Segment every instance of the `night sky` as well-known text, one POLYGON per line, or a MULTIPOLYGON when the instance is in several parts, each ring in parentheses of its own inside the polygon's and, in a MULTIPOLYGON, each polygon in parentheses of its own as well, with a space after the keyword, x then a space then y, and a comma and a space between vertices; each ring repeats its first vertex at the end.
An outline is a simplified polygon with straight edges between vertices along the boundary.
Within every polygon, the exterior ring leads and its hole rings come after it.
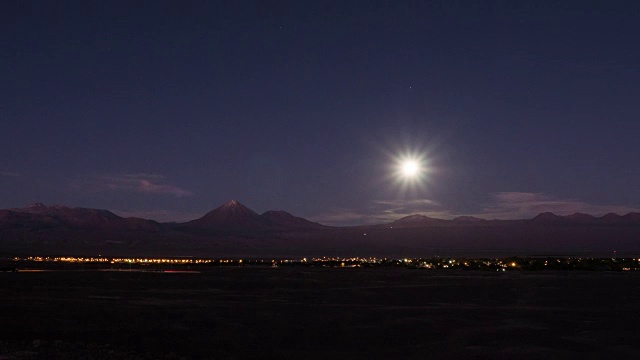
POLYGON ((640 209, 640 6, 637 2, 489 1, 313 1, 143 2, 87 1, 71 2, 19 0, 0 3, 1 79, 0 94, 0 208, 22 207, 33 202, 108 209, 120 215, 168 221, 189 221, 233 198, 256 211, 283 210, 321 223, 339 225, 385 222, 416 212, 445 219, 460 215, 507 219, 531 217, 546 210, 565 215, 578 211, 598 215, 612 211, 622 214, 640 209), (418 158, 422 172, 413 181, 396 177, 399 158, 418 158))

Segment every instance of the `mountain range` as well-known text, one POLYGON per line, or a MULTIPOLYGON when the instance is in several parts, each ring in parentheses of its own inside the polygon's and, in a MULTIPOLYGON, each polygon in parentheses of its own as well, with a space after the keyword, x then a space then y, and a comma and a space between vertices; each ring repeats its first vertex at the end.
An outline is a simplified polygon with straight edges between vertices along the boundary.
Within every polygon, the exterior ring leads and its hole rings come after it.
POLYGON ((611 213, 600 217, 579 213, 561 216, 548 212, 542 213, 531 219, 515 220, 486 220, 469 216, 463 216, 448 220, 433 218, 418 214, 407 216, 389 223, 376 225, 341 227, 327 226, 298 217, 284 211, 268 211, 260 215, 237 201, 232 200, 194 220, 182 223, 163 223, 134 217, 124 218, 106 210, 71 207, 61 205, 49 206, 37 203, 26 207, 0 210, 0 255, 24 254, 77 255, 214 256, 284 257, 289 256, 428 256, 516 254, 556 254, 609 253, 614 250, 630 253, 640 253, 640 213, 630 213, 623 216, 611 213))

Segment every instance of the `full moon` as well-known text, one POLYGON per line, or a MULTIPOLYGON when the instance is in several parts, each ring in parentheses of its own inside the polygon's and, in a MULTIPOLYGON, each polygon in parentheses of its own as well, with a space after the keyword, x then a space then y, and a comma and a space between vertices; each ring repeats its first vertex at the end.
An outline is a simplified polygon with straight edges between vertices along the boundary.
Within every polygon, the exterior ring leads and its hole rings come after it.
POLYGON ((427 157, 423 152, 413 151, 414 152, 406 151, 408 152, 397 154, 392 157, 393 163, 390 168, 389 178, 392 179, 402 192, 415 192, 424 188, 428 182, 429 178, 429 175, 432 171, 431 165, 427 157))
POLYGON ((406 160, 401 163, 401 173, 406 177, 414 177, 418 174, 420 170, 420 166, 419 165, 416 161, 412 160, 406 160))

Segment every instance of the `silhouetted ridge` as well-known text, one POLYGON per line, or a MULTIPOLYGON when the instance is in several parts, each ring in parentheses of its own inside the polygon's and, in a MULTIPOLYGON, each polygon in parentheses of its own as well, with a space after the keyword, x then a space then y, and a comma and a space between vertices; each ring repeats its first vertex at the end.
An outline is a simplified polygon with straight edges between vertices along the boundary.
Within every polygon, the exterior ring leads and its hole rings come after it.
POLYGON ((109 220, 122 219, 122 218, 107 210, 76 207, 70 207, 62 205, 48 206, 41 203, 35 203, 23 208, 10 209, 13 211, 38 215, 55 216, 70 220, 74 219, 78 220, 92 218, 97 221, 100 220, 109 220))
POLYGON ((47 206, 42 203, 41 203, 38 202, 27 205, 25 208, 19 209, 16 210, 23 210, 27 211, 32 210, 44 209, 48 208, 47 206))
POLYGON ((576 213, 569 215, 568 215, 564 217, 572 221, 579 222, 592 222, 597 219, 594 216, 587 214, 576 212, 576 213))
POLYGON ((510 220, 488 221, 466 216, 450 220, 435 219, 419 214, 408 216, 390 223, 352 227, 326 227, 282 211, 268 211, 259 215, 237 201, 229 201, 196 220, 179 224, 159 224, 155 221, 133 218, 122 218, 106 210, 67 207, 62 205, 50 206, 35 204, 19 209, 0 209, 0 250, 6 253, 99 254, 130 255, 134 253, 147 256, 154 253, 166 255, 263 256, 324 255, 330 253, 352 255, 357 254, 405 256, 433 256, 435 248, 445 251, 512 251, 516 252, 601 251, 609 252, 613 249, 637 253, 640 249, 640 213, 629 213, 623 216, 608 214, 599 218, 579 213, 561 216, 550 213, 543 213, 530 220, 510 220))
POLYGON ((441 222, 445 220, 428 217, 424 215, 418 214, 414 214, 398 219, 389 224, 398 227, 408 227, 421 226, 441 222))
POLYGON ((631 212, 621 217, 625 220, 625 221, 635 223, 640 223, 640 213, 636 212, 631 212))
POLYGON ((62 205, 48 206, 41 203, 33 203, 24 208, 16 208, 7 210, 9 213, 4 214, 0 220, 6 223, 27 222, 31 224, 40 224, 37 226, 59 226, 85 228, 93 228, 105 230, 117 230, 121 231, 130 230, 147 230, 156 231, 160 229, 160 224, 152 220, 148 220, 136 218, 123 218, 107 210, 76 207, 70 207, 62 205))
POLYGON ((232 200, 209 212, 202 217, 186 224, 202 227, 223 227, 227 226, 240 227, 249 227, 247 228, 257 227, 264 224, 264 220, 256 213, 236 200, 232 200))
POLYGON ((460 216, 455 218, 454 217, 453 221, 458 222, 474 223, 488 221, 484 219, 471 216, 460 216))
POLYGON ((557 220, 561 219, 561 217, 551 212, 543 212, 534 217, 532 220, 544 221, 549 220, 557 220))
POLYGON ((601 223, 610 224, 632 225, 636 224, 640 224, 640 213, 634 212, 630 212, 625 215, 621 216, 613 213, 610 213, 598 219, 601 223))
POLYGON ((622 218, 623 217, 619 215, 614 213, 609 213, 599 218, 600 222, 607 223, 618 223, 622 218))
POLYGON ((297 217, 285 211, 277 210, 271 210, 262 214, 261 217, 270 221, 272 224, 280 226, 299 227, 307 227, 311 228, 318 227, 324 227, 323 225, 316 223, 300 217, 297 217))
POLYGON ((540 214, 529 221, 534 223, 543 224, 566 225, 633 225, 640 224, 640 213, 631 212, 623 216, 613 213, 609 213, 600 217, 595 217, 591 215, 582 213, 576 213, 565 216, 559 216, 549 212, 540 214))

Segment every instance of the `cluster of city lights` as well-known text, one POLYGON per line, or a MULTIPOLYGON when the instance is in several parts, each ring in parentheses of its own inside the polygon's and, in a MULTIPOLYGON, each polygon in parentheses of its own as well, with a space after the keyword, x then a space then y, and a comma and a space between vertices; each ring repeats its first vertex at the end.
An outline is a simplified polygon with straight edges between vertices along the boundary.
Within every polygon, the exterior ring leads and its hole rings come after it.
POLYGON ((315 258, 312 258, 312 262, 320 263, 325 262, 354 262, 368 264, 379 264, 383 262, 388 260, 387 258, 365 257, 319 257, 315 258))
POLYGON ((548 270, 559 269, 633 271, 640 270, 640 258, 555 258, 551 257, 543 258, 520 258, 516 257, 501 259, 462 259, 433 257, 435 258, 404 258, 396 259, 372 257, 321 257, 294 259, 228 259, 177 257, 111 257, 99 256, 85 257, 63 256, 53 257, 43 256, 12 257, 13 262, 50 263, 101 264, 117 267, 121 265, 156 265, 160 266, 167 265, 177 266, 188 265, 242 266, 246 265, 279 266, 295 265, 329 267, 400 267, 420 269, 450 269, 507 271, 512 270, 548 270))

